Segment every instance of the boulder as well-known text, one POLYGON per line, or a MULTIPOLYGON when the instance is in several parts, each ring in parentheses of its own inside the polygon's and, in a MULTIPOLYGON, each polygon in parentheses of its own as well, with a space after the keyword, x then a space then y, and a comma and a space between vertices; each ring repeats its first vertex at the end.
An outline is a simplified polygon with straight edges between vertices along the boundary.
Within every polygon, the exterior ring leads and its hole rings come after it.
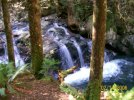
POLYGON ((130 35, 122 36, 117 35, 115 40, 112 40, 109 42, 108 43, 111 47, 113 50, 117 51, 122 54, 124 54, 130 56, 134 56, 134 43, 133 45, 134 41, 134 35, 130 35))

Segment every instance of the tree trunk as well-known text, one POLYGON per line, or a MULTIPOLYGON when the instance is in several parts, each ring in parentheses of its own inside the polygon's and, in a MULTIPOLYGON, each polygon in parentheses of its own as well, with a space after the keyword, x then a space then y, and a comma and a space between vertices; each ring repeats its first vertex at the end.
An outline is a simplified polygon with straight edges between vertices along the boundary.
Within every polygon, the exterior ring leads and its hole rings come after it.
POLYGON ((61 8, 60 0, 54 0, 55 6, 56 6, 56 10, 57 16, 60 16, 61 15, 61 11, 62 7, 61 8))
POLYGON ((75 17, 74 7, 73 9, 74 5, 74 0, 67 0, 67 6, 68 4, 67 8, 67 12, 68 16, 67 21, 68 25, 71 29, 72 30, 77 30, 79 24, 78 23, 77 19, 75 17))
POLYGON ((13 62, 14 63, 14 67, 15 65, 14 51, 13 45, 12 32, 10 21, 10 16, 8 8, 8 4, 7 0, 1 0, 2 5, 3 15, 4 22, 6 35, 7 43, 8 57, 9 62, 13 62))
POLYGON ((106 9, 107 1, 105 0, 94 0, 94 4, 93 17, 93 21, 92 38, 92 50, 90 66, 90 80, 86 94, 85 99, 87 100, 91 99, 89 100, 100 100, 101 85, 102 81, 103 64, 104 60, 104 55, 105 39, 106 23, 106 9))
POLYGON ((28 4, 29 8, 28 12, 30 32, 31 49, 32 63, 32 67, 35 77, 38 78, 39 74, 38 74, 41 68, 43 61, 43 46, 42 41, 41 26, 40 19, 41 15, 40 4, 39 0, 28 0, 28 4))

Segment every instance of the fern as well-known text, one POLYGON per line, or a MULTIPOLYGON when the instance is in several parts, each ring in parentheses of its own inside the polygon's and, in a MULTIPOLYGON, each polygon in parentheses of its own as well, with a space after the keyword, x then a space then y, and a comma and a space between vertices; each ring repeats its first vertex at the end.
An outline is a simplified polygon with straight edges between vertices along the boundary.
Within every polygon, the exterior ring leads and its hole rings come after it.
POLYGON ((10 76, 8 82, 12 82, 18 75, 23 73, 27 70, 29 65, 27 64, 24 65, 20 67, 12 74, 11 73, 11 78, 10 76))
POLYGON ((0 85, 1 87, 5 86, 6 83, 6 79, 3 74, 1 70, 0 71, 0 85))
POLYGON ((10 77, 14 74, 15 70, 14 65, 13 67, 13 63, 9 62, 11 63, 5 64, 0 64, 0 80, 1 82, 0 83, 7 82, 10 77), (3 80, 3 78, 4 78, 4 79, 3 80))
POLYGON ((67 84, 64 84, 64 83, 60 85, 60 89, 64 92, 68 94, 70 94, 75 98, 77 99, 75 100, 84 100, 84 96, 83 92, 78 91, 78 90, 71 86, 67 84))
POLYGON ((42 68, 39 73, 43 75, 45 77, 50 75, 52 71, 53 72, 54 70, 58 70, 57 64, 58 66, 59 62, 55 60, 56 59, 45 58, 43 62, 42 68))

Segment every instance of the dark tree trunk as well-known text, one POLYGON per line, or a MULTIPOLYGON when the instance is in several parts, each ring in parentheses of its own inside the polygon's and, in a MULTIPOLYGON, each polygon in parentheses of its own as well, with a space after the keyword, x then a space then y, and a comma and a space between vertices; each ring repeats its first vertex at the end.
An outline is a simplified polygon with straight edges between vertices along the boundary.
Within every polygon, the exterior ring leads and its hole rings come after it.
POLYGON ((62 12, 61 8, 62 9, 60 2, 60 0, 54 0, 54 1, 56 8, 56 12, 58 16, 60 16, 62 12))
POLYGON ((8 4, 7 0, 1 0, 2 8, 3 12, 3 16, 5 28, 7 43, 8 56, 9 62, 13 62, 14 63, 14 67, 15 65, 14 50, 13 45, 12 32, 10 21, 10 16, 8 8, 8 4))
POLYGON ((105 0, 94 0, 94 4, 93 17, 93 21, 92 38, 92 50, 90 66, 90 80, 87 91, 86 96, 85 95, 86 100, 100 100, 101 85, 102 81, 103 64, 104 60, 104 55, 105 39, 106 23, 106 9, 107 1, 105 0))
POLYGON ((74 5, 74 0, 67 0, 67 13, 68 15, 67 20, 68 26, 72 29, 70 30, 76 31, 74 30, 78 30, 78 24, 79 26, 77 19, 75 18, 74 5))
POLYGON ((31 42, 31 50, 32 62, 32 66, 35 77, 38 77, 38 73, 40 70, 42 65, 43 59, 43 48, 42 39, 41 28, 40 17, 41 15, 40 4, 39 0, 28 0, 28 4, 29 8, 28 12, 29 18, 30 36, 31 42))

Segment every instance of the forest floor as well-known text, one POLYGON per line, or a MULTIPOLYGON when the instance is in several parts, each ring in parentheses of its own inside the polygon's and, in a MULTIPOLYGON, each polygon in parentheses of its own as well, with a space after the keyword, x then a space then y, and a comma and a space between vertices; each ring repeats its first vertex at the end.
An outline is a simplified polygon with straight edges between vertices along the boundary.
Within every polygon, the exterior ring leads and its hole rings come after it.
POLYGON ((63 92, 61 92, 61 90, 59 88, 58 82, 53 82, 41 80, 36 80, 33 75, 25 75, 25 76, 17 78, 14 82, 12 86, 14 88, 15 92, 16 93, 8 95, 6 99, 3 100, 69 100, 69 95, 63 92))
MULTIPOLYGON (((31 74, 27 74, 29 75, 23 75, 19 77, 16 79, 15 80, 11 85, 12 87, 15 91, 15 93, 8 93, 6 97, 2 98, 0 96, 0 100, 76 100, 72 95, 66 94, 67 93, 61 91, 59 87, 59 83, 58 82, 53 80, 51 81, 40 80, 36 80, 34 76, 31 74)), ((104 92, 101 93, 101 98, 99 99, 103 100, 107 100, 105 96, 104 97, 104 92)))

